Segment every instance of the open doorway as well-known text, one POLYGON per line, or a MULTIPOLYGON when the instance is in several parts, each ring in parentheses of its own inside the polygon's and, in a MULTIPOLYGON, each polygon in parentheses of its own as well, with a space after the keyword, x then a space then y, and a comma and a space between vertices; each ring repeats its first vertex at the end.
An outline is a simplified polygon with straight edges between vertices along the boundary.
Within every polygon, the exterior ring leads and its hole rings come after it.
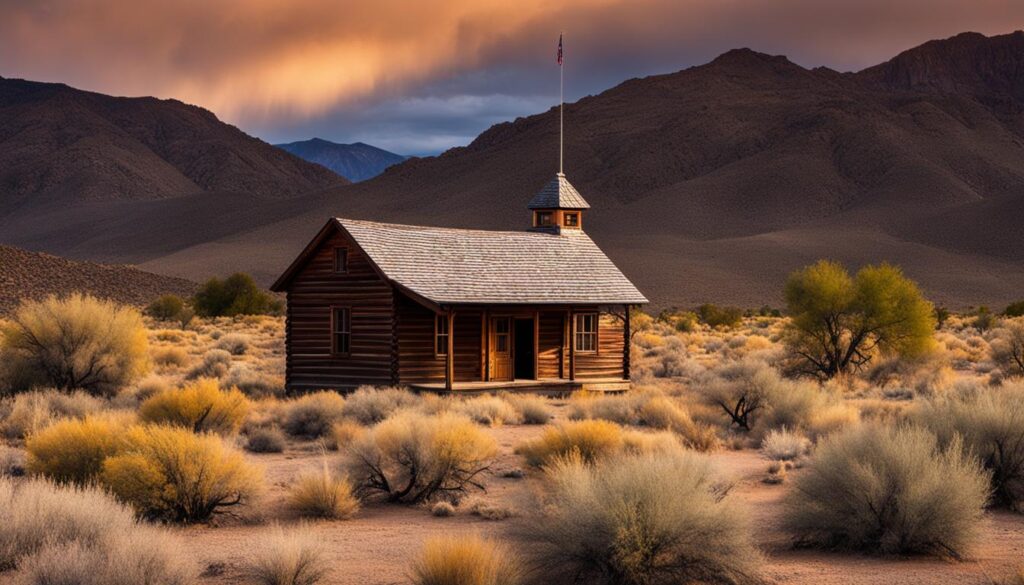
POLYGON ((535 367, 534 326, 534 319, 515 319, 514 342, 514 379, 536 379, 535 367))

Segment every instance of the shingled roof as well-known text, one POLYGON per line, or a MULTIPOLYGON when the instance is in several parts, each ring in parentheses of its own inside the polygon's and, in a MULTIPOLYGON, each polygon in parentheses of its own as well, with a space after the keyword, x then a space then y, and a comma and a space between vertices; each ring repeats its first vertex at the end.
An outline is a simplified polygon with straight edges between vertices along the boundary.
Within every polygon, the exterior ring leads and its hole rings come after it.
MULTIPOLYGON (((350 235, 389 281, 437 305, 463 304, 640 304, 648 301, 584 232, 576 231, 559 235, 540 232, 490 231, 402 225, 350 219, 334 218, 337 225, 350 235)), ((287 273, 274 287, 286 285, 287 273)))
POLYGON ((558 173, 555 178, 543 187, 528 204, 528 209, 588 209, 591 207, 580 194, 569 182, 563 173, 558 173))

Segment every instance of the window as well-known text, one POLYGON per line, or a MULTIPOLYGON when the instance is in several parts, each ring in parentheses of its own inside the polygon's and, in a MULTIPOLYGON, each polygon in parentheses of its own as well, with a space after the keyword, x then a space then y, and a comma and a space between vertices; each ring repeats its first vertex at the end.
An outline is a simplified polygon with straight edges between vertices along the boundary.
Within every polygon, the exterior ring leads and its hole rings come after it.
POLYGON ((536 226, 549 226, 553 225, 553 212, 536 212, 536 226))
POLYGON ((332 330, 332 353, 338 355, 346 355, 350 353, 351 337, 351 310, 346 307, 333 307, 332 310, 331 326, 332 330))
POLYGON ((446 315, 437 315, 435 321, 435 354, 439 356, 447 355, 448 351, 448 344, 450 332, 448 325, 448 319, 446 315))
POLYGON ((510 319, 504 318, 495 320, 495 352, 504 354, 509 352, 510 342, 509 344, 510 332, 510 319))
POLYGON ((595 352, 597 348, 598 324, 598 317, 596 313, 576 314, 575 350, 579 352, 595 352))
POLYGON ((334 273, 345 273, 348 271, 347 260, 348 262, 347 253, 347 248, 344 247, 334 248, 334 273))
POLYGON ((564 213, 564 225, 567 227, 579 227, 579 213, 564 213))

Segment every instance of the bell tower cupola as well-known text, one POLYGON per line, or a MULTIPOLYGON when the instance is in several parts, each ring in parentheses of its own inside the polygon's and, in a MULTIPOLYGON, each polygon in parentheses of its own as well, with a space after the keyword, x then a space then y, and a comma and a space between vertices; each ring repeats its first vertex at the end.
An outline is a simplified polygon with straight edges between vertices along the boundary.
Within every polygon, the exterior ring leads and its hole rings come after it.
POLYGON ((562 233, 582 230, 583 222, 583 212, 591 207, 573 186, 568 181, 563 173, 559 172, 556 177, 544 186, 533 198, 527 206, 533 213, 531 230, 538 231, 546 231, 554 233, 562 233))

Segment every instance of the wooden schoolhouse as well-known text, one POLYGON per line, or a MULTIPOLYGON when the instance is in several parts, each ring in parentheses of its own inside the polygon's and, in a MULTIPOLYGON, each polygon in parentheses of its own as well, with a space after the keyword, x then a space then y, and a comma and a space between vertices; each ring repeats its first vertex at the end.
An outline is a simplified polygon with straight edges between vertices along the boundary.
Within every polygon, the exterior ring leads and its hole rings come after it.
POLYGON ((590 206, 561 172, 528 203, 533 222, 523 231, 492 231, 403 225, 332 217, 271 288, 287 294, 286 356, 286 386, 291 393, 324 388, 346 390, 362 385, 396 385, 420 390, 475 391, 522 389, 564 392, 580 389, 627 390, 630 377, 630 308, 648 301, 584 232, 584 215, 590 206))

